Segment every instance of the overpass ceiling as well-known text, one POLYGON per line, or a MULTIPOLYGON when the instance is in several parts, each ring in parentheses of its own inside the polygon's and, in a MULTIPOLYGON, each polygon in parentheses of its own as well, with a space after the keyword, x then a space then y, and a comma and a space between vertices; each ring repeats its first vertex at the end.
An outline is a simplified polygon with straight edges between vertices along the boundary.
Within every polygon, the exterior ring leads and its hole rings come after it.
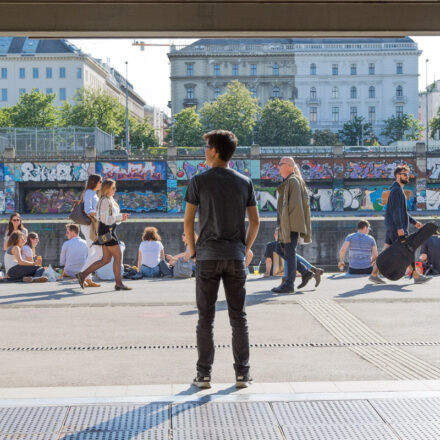
POLYGON ((419 0, 408 1, 404 0, 353 0, 349 1, 333 0, 283 0, 255 0, 251 1, 235 0, 222 1, 218 0, 155 0, 20 0, 8 1, 0 0, 0 31, 2 35, 16 36, 23 35, 39 37, 148 37, 188 38, 209 37, 265 37, 338 36, 342 37, 424 35, 440 35, 440 0, 429 1, 419 0))

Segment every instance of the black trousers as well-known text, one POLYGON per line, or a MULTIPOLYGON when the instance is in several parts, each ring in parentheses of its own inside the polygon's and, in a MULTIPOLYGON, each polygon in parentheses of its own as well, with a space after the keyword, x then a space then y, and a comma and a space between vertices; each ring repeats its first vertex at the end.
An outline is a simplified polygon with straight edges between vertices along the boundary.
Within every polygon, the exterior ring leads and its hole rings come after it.
POLYGON ((8 277, 10 281, 21 281, 23 277, 27 276, 38 277, 43 275, 44 269, 43 267, 35 266, 28 266, 14 265, 7 273, 8 277))
POLYGON ((245 310, 245 295, 246 269, 244 260, 197 260, 196 265, 196 298, 199 317, 196 331, 198 351, 197 372, 202 375, 211 375, 215 349, 213 333, 216 303, 221 279, 224 286, 230 323, 232 330, 232 345, 234 361, 234 368, 237 375, 247 374, 249 370, 249 339, 247 321, 245 310))
POLYGON ((370 267, 361 269, 358 269, 349 267, 348 269, 348 273, 351 274, 371 274, 372 272, 373 267, 371 265, 370 267))

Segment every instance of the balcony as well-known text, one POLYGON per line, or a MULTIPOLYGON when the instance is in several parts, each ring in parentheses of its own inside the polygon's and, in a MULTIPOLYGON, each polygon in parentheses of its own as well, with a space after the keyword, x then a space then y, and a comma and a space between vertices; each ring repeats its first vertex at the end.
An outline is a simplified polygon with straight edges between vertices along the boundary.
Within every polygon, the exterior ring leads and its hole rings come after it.
POLYGON ((402 95, 403 96, 394 96, 393 99, 393 104, 406 104, 407 102, 407 97, 402 95))
POLYGON ((320 105, 321 101, 320 98, 307 98, 306 100, 306 104, 309 105, 320 105))
POLYGON ((198 100, 195 98, 186 98, 188 99, 184 99, 183 104, 184 108, 196 106, 198 105, 198 100))

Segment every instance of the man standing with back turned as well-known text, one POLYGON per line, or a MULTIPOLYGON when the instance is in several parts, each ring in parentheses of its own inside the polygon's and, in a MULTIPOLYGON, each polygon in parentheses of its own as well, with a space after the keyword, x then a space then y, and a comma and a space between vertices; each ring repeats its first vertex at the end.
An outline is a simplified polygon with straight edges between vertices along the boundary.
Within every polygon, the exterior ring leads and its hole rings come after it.
POLYGON ((232 329, 232 344, 237 388, 242 388, 251 385, 252 381, 249 371, 249 340, 245 304, 245 289, 246 275, 245 256, 250 249, 257 235, 259 227, 259 218, 253 185, 250 179, 229 168, 228 164, 237 147, 237 138, 231 131, 215 130, 204 135, 206 163, 212 168, 202 174, 194 176, 189 183, 185 197, 186 204, 184 224, 184 229, 192 259, 196 257, 196 299, 199 315, 197 327, 197 342, 198 350, 197 375, 192 384, 200 388, 210 388, 212 366, 214 359, 214 348, 213 327, 216 303, 220 281, 222 278, 228 309, 229 318, 232 329), (199 238, 195 247, 194 226, 197 207, 199 211, 199 238), (249 220, 249 227, 246 234, 245 221, 246 212, 249 220))

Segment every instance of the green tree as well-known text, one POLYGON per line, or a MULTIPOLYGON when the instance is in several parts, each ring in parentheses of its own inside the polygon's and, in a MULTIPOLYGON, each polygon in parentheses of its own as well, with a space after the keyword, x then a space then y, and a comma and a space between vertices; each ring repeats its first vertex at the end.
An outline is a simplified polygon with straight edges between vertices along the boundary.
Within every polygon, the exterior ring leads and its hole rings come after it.
MULTIPOLYGON (((129 118, 130 140, 130 145, 134 148, 140 149, 145 147, 158 146, 158 139, 154 131, 154 127, 147 121, 144 121, 140 123, 134 118, 129 118)), ((125 128, 121 136, 125 137, 125 128)))
POLYGON ((73 104, 66 102, 61 109, 61 117, 62 125, 67 126, 74 126, 93 127, 95 126, 108 133, 113 133, 119 137, 124 130, 125 124, 125 109, 116 98, 106 93, 81 89, 75 96, 73 100, 73 104))
POLYGON ((260 145, 275 146, 286 146, 309 145, 311 133, 307 120, 302 113, 292 102, 278 99, 274 99, 267 102, 262 112, 261 118, 258 124, 258 141, 260 145))
POLYGON ((429 121, 430 131, 431 131, 430 136, 430 138, 435 139, 435 135, 436 137, 437 133, 440 133, 440 106, 439 109, 437 111, 437 116, 433 118, 429 121))
POLYGON ((214 101, 209 103, 205 103, 200 112, 201 120, 204 130, 221 129, 232 131, 237 137, 240 145, 251 145, 253 129, 256 123, 256 118, 260 110, 257 99, 252 97, 250 91, 242 84, 237 81, 234 81, 227 85, 227 92, 220 96, 214 101))
POLYGON ((358 141, 360 145, 370 145, 375 144, 376 138, 373 132, 372 125, 371 123, 364 123, 364 117, 354 117, 354 119, 344 124, 342 130, 339 130, 339 136, 341 140, 344 145, 358 145, 358 141))
POLYGON ((202 137, 203 133, 202 126, 199 115, 196 112, 195 107, 190 107, 182 110, 174 116, 174 126, 169 129, 166 139, 167 143, 172 141, 172 131, 174 131, 174 145, 176 146, 195 147, 203 145, 203 141, 202 137))
POLYGON ((396 117, 394 115, 384 121, 385 125, 384 129, 382 130, 381 135, 385 136, 389 141, 389 143, 402 140, 418 140, 421 132, 424 128, 416 118, 411 114, 406 114, 396 117))
POLYGON ((33 89, 31 93, 25 93, 21 94, 19 100, 16 105, 10 107, 9 112, 11 125, 15 127, 36 127, 49 128, 57 125, 58 121, 58 109, 54 106, 55 94, 49 94, 47 95, 33 89))
POLYGON ((11 108, 9 107, 5 107, 0 109, 0 127, 8 127, 12 126, 11 117, 11 108))
POLYGON ((317 146, 330 146, 341 145, 341 141, 338 134, 333 132, 332 131, 328 129, 323 129, 325 130, 315 130, 312 137, 313 137, 313 144, 317 146))

